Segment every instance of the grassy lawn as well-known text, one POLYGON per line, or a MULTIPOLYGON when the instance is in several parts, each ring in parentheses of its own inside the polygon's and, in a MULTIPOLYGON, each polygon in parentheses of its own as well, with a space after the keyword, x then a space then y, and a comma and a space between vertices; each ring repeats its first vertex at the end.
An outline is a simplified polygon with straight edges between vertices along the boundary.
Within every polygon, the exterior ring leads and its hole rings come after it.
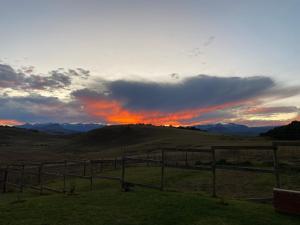
POLYGON ((0 196, 0 225, 113 225, 118 224, 127 225, 131 224, 142 225, 182 225, 190 224, 217 225, 222 225, 226 224, 235 225, 270 225, 274 224, 283 225, 295 225, 300 223, 300 217, 289 216, 276 213, 270 205, 252 203, 241 201, 223 201, 205 196, 201 194, 172 192, 164 192, 140 188, 134 188, 134 191, 128 192, 121 192, 119 184, 115 182, 98 180, 95 183, 93 191, 82 191, 88 189, 88 181, 75 180, 69 183, 74 183, 78 186, 77 193, 73 195, 54 194, 41 196, 36 194, 26 193, 18 197, 16 193, 11 193, 0 196))
MULTIPOLYGON (((220 197, 244 199, 249 198, 267 198, 272 197, 273 188, 275 185, 275 179, 273 174, 264 174, 252 172, 238 171, 231 171, 217 170, 217 193, 220 197)), ((184 192, 199 192, 205 194, 210 195, 212 190, 212 171, 187 170, 171 168, 165 168, 165 187, 167 190, 184 192)), ((126 168, 126 181, 137 183, 147 184, 156 186, 160 186, 160 177, 161 171, 160 167, 147 167, 132 167, 126 168)), ((281 174, 281 179, 282 187, 287 189, 300 190, 300 176, 296 173, 289 174, 281 174)), ((120 170, 114 171, 104 172, 105 175, 120 176, 121 172, 120 170)))

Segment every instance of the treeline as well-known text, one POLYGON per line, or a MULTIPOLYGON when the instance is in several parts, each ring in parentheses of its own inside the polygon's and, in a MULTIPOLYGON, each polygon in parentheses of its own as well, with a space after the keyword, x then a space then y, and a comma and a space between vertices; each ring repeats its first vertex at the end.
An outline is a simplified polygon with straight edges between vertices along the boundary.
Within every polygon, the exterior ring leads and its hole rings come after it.
POLYGON ((298 121, 293 121, 293 122, 285 126, 277 127, 265 133, 262 133, 261 136, 263 136, 270 137, 274 139, 287 140, 300 140, 300 122, 298 121))

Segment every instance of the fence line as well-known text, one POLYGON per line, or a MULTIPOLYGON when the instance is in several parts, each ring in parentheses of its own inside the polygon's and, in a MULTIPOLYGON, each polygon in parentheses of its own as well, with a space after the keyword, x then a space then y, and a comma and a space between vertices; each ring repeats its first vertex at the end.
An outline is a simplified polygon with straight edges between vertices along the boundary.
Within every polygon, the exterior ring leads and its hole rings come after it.
POLYGON ((194 170, 206 170, 212 172, 212 191, 211 189, 212 196, 217 197, 217 191, 216 187, 217 183, 217 170, 225 170, 240 171, 260 173, 273 173, 277 189, 281 187, 280 178, 280 174, 278 154, 278 150, 280 146, 300 146, 300 143, 296 142, 274 142, 272 146, 213 146, 203 149, 186 149, 182 150, 176 149, 164 148, 160 150, 160 160, 151 159, 149 152, 146 153, 146 158, 136 158, 141 156, 140 155, 132 156, 122 156, 122 158, 109 159, 85 160, 70 160, 36 163, 38 162, 20 163, 16 163, 8 165, 4 168, 0 168, 0 172, 3 174, 0 183, 2 183, 2 191, 3 193, 7 192, 7 186, 11 186, 17 188, 20 192, 24 192, 24 188, 28 188, 39 191, 41 195, 45 191, 61 193, 66 193, 66 182, 68 177, 78 178, 90 181, 90 189, 93 188, 94 179, 106 179, 120 182, 122 190, 126 191, 133 186, 138 186, 157 189, 161 190, 165 190, 165 170, 168 168, 172 168, 194 170), (258 150, 273 151, 273 169, 250 167, 231 165, 218 165, 216 158, 216 153, 221 150, 258 150), (158 186, 130 182, 126 181, 126 169, 131 163, 140 164, 146 164, 147 166, 151 166, 155 165, 160 167, 160 185, 158 186), (200 165, 190 166, 188 158, 188 153, 205 153, 211 156, 211 162, 207 165, 200 165), (106 176, 99 174, 98 175, 95 167, 100 165, 100 173, 104 170, 107 163, 111 166, 113 170, 118 169, 118 165, 121 165, 121 172, 120 177, 106 176), (171 152, 181 152, 185 153, 184 158, 184 165, 173 164, 167 160, 167 153, 171 152), (50 176, 57 177, 57 179, 63 179, 63 187, 61 190, 46 186, 46 176, 50 176), (38 180, 37 185, 28 185, 26 182, 25 175, 37 176, 38 180), (83 168, 80 174, 70 174, 69 167, 78 165, 77 166, 83 165, 83 168), (18 173, 20 178, 19 183, 10 182, 8 179, 10 173, 18 173), (60 168, 61 165, 62 172, 55 173, 46 171, 47 168, 60 168), (26 170, 38 169, 38 172, 26 171, 26 170), (88 175, 88 168, 90 168, 90 175, 88 175))

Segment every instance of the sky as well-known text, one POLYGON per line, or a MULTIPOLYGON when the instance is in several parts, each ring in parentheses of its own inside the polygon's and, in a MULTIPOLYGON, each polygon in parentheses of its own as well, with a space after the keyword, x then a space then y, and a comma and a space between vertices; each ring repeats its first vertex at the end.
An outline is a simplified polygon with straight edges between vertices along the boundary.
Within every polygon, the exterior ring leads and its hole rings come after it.
POLYGON ((253 126, 276 125, 286 124, 294 120, 300 119, 300 63, 300 29, 298 23, 300 19, 300 1, 296 0, 171 0, 154 0, 150 1, 118 0, 105 1, 97 0, 0 0, 0 124, 7 125, 56 122, 63 123, 103 123, 108 124, 149 123, 157 125, 188 125, 214 123, 237 123, 253 126))

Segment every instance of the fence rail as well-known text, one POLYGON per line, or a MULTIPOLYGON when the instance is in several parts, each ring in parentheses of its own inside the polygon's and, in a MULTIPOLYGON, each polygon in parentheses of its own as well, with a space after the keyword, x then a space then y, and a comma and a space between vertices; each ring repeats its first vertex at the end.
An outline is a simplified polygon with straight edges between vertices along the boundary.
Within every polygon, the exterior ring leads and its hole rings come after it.
POLYGON ((300 143, 296 142, 289 143, 287 142, 275 142, 270 146, 212 146, 199 149, 190 148, 186 149, 179 149, 163 148, 156 152, 152 152, 160 159, 155 159, 151 158, 149 153, 141 155, 122 156, 122 158, 108 159, 78 160, 43 162, 13 163, 0 168, 1 177, 0 178, 0 183, 3 193, 7 192, 7 187, 10 186, 15 188, 22 192, 24 188, 28 188, 36 190, 42 194, 44 191, 48 191, 58 193, 66 193, 66 180, 69 178, 78 178, 90 181, 90 189, 93 188, 94 179, 105 179, 120 182, 122 190, 128 190, 131 186, 136 186, 164 190, 166 177, 165 174, 166 169, 171 168, 200 171, 200 170, 211 171, 212 187, 211 192, 212 196, 217 196, 217 170, 240 171, 258 173, 274 174, 274 178, 277 188, 281 188, 278 149, 282 146, 300 146, 300 143), (216 159, 216 155, 219 151, 230 150, 236 151, 251 150, 269 151, 272 152, 272 168, 261 168, 252 166, 230 165, 220 165, 216 159), (159 185, 152 185, 130 182, 126 178, 126 169, 132 164, 137 165, 155 166, 160 167, 160 181, 159 185), (191 165, 189 161, 188 156, 193 153, 203 153, 210 157, 210 162, 204 165, 191 165), (58 189, 46 186, 48 177, 52 176, 58 179, 62 179, 63 185, 62 189, 58 189), (175 163, 168 159, 170 153, 177 153, 184 154, 183 159, 183 165, 175 163), (113 176, 109 176, 101 174, 105 169, 109 169, 113 170, 120 169, 120 177, 113 176), (34 176, 38 178, 37 184, 33 185, 26 182, 26 175, 34 176), (11 182, 8 177, 12 174, 18 174, 19 179, 18 182, 11 182), (71 173, 70 167, 83 167, 76 173, 71 173), (57 169, 60 171, 52 172, 50 169, 57 169))

